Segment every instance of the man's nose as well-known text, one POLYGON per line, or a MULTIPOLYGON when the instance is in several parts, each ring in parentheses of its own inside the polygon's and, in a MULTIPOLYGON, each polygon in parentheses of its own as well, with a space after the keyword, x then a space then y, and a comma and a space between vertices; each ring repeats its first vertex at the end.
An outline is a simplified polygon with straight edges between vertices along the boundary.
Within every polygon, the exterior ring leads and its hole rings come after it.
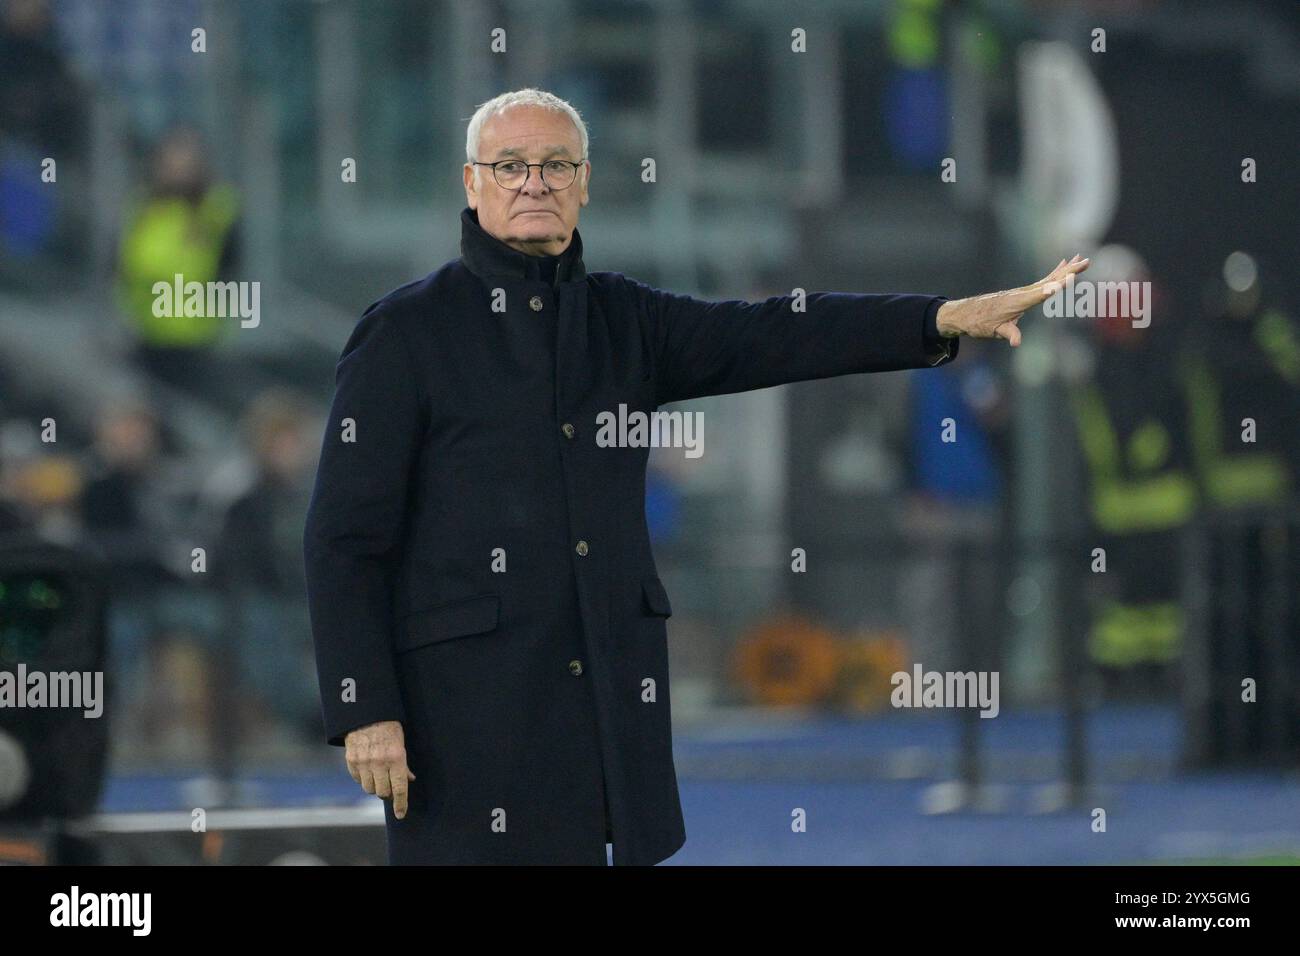
POLYGON ((521 190, 531 195, 542 192, 549 189, 542 176, 542 167, 537 167, 528 167, 528 175, 524 184, 521 190))

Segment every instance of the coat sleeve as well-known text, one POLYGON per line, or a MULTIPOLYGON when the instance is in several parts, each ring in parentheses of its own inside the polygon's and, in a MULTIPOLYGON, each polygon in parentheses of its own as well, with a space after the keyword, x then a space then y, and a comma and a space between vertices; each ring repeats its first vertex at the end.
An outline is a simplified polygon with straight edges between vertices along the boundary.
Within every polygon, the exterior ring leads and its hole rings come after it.
POLYGON ((406 518, 409 478, 421 442, 423 411, 415 370, 396 319, 373 305, 357 324, 336 366, 336 382, 304 533, 304 552, 309 606, 327 742, 341 746, 348 731, 382 720, 406 720, 392 650, 394 572, 406 518), (344 680, 353 680, 355 700, 344 698, 344 680), (355 433, 349 437, 344 430, 350 418, 355 433))
POLYGON ((648 287, 631 279, 640 307, 650 316, 659 404, 699 397, 739 392, 793 382, 857 373, 931 367, 952 361, 958 353, 959 339, 949 337, 936 342, 925 335, 927 316, 936 312, 946 297, 906 294, 806 293, 803 311, 795 311, 796 298, 787 294, 752 303, 736 300, 711 302, 648 287))

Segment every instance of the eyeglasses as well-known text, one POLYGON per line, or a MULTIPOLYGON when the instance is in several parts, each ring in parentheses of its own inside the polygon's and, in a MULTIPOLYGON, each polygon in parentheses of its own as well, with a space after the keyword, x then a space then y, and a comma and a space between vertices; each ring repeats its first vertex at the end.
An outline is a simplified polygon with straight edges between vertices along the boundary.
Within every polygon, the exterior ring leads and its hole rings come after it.
POLYGON ((568 188, 575 181, 577 172, 583 161, 573 162, 565 160, 553 159, 543 163, 527 163, 517 160, 510 159, 489 163, 475 161, 472 165, 482 165, 492 167, 496 183, 503 188, 512 190, 521 188, 528 179, 530 169, 535 166, 540 168, 542 180, 547 187, 553 190, 568 188))

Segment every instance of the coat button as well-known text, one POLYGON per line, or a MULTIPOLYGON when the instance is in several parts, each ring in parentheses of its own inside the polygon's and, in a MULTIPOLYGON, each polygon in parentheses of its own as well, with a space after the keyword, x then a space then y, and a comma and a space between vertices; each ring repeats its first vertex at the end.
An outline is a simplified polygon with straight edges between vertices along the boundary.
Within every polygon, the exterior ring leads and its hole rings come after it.
POLYGON ((578 540, 575 550, 579 556, 586 556, 588 553, 588 543, 584 540, 578 540))
POLYGON ((583 672, 583 663, 579 660, 576 659, 569 662, 568 667, 571 674, 576 677, 581 675, 583 672))
POLYGON ((570 423, 567 422, 562 425, 561 430, 566 438, 571 439, 574 437, 575 431, 574 426, 570 423))
POLYGON ((536 312, 540 312, 544 307, 543 301, 540 296, 535 295, 530 298, 529 303, 531 309, 536 312))

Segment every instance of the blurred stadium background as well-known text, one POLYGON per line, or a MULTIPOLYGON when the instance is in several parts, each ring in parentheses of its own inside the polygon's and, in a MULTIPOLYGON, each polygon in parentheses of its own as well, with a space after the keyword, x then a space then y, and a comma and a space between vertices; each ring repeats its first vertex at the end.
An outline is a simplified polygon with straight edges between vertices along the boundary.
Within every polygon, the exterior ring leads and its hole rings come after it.
POLYGON ((1094 258, 1087 279, 1152 283, 1152 322, 1024 318, 1025 345, 968 341, 946 369, 833 379, 692 403, 705 413, 706 455, 655 450, 646 509, 674 611, 669 627, 678 767, 689 841, 671 863, 1095 863, 1300 860, 1300 433, 1300 176, 1300 20, 1297 3, 871 0, 807 3, 668 0, 0 0, 0 667, 105 668, 112 696, 101 721, 0 711, 0 856, 10 860, 383 862, 382 815, 322 739, 300 558, 301 527, 338 352, 366 304, 458 255, 465 122, 479 103, 502 91, 535 85, 572 101, 591 130, 592 201, 581 217, 587 265, 707 298, 757 298, 802 289, 973 294, 1027 283, 1077 251, 1094 258), (168 328, 150 321, 139 290, 177 272, 260 282, 262 322, 252 329, 223 318, 168 328), (998 670, 1001 715, 891 709, 889 676, 918 662, 928 670, 998 670), (937 419, 952 416, 962 440, 943 444, 937 419), (207 834, 190 832, 194 807, 208 811, 207 834), (808 811, 807 833, 791 833, 792 808, 808 811), (507 30, 508 53, 490 52, 495 27, 507 30), (1092 832, 1092 808, 1107 809, 1107 832, 1092 832), (640 180, 645 156, 656 158, 658 182, 640 180), (806 550, 807 572, 791 572, 791 549, 806 550), (343 159, 357 160, 357 182, 341 182, 343 159), (1106 548, 1107 572, 1092 572, 1094 547, 1106 548), (806 30, 807 53, 792 53, 793 29, 806 30))

